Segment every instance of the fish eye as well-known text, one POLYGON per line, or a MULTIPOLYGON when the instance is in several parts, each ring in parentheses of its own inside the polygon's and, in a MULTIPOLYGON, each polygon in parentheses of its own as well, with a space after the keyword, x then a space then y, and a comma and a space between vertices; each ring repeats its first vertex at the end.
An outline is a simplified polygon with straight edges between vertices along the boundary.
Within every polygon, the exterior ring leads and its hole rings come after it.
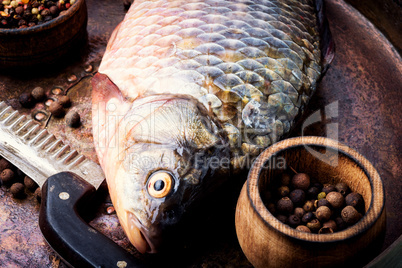
POLYGON ((162 198, 167 196, 170 192, 173 187, 173 178, 171 174, 167 172, 161 171, 162 172, 157 172, 151 175, 149 179, 148 180, 147 189, 149 194, 153 197, 158 198, 162 198))

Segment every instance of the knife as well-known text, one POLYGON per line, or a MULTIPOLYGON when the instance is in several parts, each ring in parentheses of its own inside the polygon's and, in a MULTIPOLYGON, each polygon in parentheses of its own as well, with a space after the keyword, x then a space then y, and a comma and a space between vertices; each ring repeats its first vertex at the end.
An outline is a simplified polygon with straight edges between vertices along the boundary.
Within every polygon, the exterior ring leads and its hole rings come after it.
POLYGON ((78 213, 83 205, 89 201, 104 180, 104 174, 99 165, 79 154, 76 150, 72 150, 60 140, 43 129, 30 118, 13 109, 4 102, 0 102, 0 154, 6 159, 35 181, 41 187, 42 197, 39 219, 40 229, 46 241, 58 254, 64 261, 74 267, 145 267, 143 263, 101 233, 94 229, 83 220, 78 213))

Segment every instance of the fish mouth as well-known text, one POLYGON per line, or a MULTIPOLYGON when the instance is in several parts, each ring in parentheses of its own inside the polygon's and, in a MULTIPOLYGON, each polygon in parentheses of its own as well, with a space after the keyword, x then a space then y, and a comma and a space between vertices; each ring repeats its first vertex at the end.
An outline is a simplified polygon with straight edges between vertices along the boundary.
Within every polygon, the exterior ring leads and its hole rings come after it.
POLYGON ((151 241, 151 239, 147 236, 143 226, 139 221, 137 217, 133 213, 129 212, 127 212, 127 225, 128 229, 124 228, 127 236, 132 244, 134 245, 139 252, 143 254, 146 253, 156 253, 157 251, 155 244, 151 241))

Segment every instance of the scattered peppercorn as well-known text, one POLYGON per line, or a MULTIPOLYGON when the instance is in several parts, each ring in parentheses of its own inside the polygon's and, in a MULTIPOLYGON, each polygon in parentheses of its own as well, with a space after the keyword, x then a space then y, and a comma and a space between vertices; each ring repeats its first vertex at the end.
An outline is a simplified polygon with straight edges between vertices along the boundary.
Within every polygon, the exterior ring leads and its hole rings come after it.
POLYGON ((36 87, 32 90, 31 94, 34 99, 38 102, 44 100, 45 96, 46 96, 45 91, 42 87, 36 87))
POLYGON ((57 101, 55 101, 51 103, 49 107, 49 110, 55 117, 60 118, 64 116, 65 114, 65 112, 62 105, 57 101))
POLYGON ((318 219, 315 219, 311 220, 311 221, 307 223, 307 227, 313 232, 318 232, 321 227, 321 224, 319 220, 318 219))
POLYGON ((334 220, 330 220, 328 221, 323 223, 323 227, 328 227, 332 229, 334 231, 338 230, 337 229, 337 226, 335 221, 334 220))
POLYGON ((25 176, 24 179, 24 184, 27 188, 29 190, 32 192, 34 192, 38 186, 36 182, 29 177, 27 176, 25 176))
POLYGON ((326 206, 330 208, 332 207, 330 203, 329 203, 327 199, 323 198, 324 199, 316 200, 314 204, 315 208, 318 208, 322 206, 326 206))
POLYGON ((290 192, 289 196, 295 206, 300 206, 304 204, 305 198, 305 192, 303 190, 299 189, 296 189, 291 192, 290 192))
POLYGON ((307 212, 312 212, 314 209, 314 203, 312 201, 308 200, 309 201, 306 201, 303 207, 303 209, 307 212))
POLYGON ((282 197, 277 203, 276 209, 280 212, 287 214, 291 213, 293 210, 293 204, 289 197, 282 197))
POLYGON ((11 192, 14 198, 21 199, 25 197, 25 190, 24 192, 25 186, 21 183, 14 183, 10 188, 10 192, 11 192))
POLYGON ((299 225, 300 223, 300 218, 298 216, 294 215, 290 215, 288 219, 288 224, 293 227, 295 227, 299 225))
POLYGON ((349 190, 349 188, 347 184, 343 182, 340 182, 335 185, 336 190, 344 196, 346 196, 348 194, 349 190))
POLYGON ((289 193, 289 187, 287 186, 282 186, 278 188, 278 194, 283 197, 287 196, 289 193))
POLYGON ((5 169, 1 172, 0 177, 1 181, 2 179, 3 184, 7 186, 7 185, 11 185, 14 181, 15 180, 15 176, 14 172, 10 169, 5 169))
POLYGON ((343 217, 338 217, 334 219, 336 220, 335 221, 337 228, 337 230, 341 231, 342 230, 346 228, 347 226, 346 222, 341 218, 343 217))
POLYGON ((315 218, 314 214, 312 212, 308 212, 304 214, 302 218, 302 222, 306 223, 311 221, 311 220, 315 218))
POLYGON ((20 95, 19 100, 20 104, 25 108, 30 108, 32 107, 34 103, 32 95, 29 93, 25 93, 25 92, 20 95))
POLYGON ((325 222, 329 220, 332 214, 331 210, 326 206, 322 206, 318 208, 317 207, 316 214, 317 219, 321 222, 325 222))
POLYGON ((319 188, 312 186, 314 187, 310 187, 307 191, 307 197, 310 199, 315 199, 318 195, 320 192, 319 188))
MULTIPOLYGON (((80 115, 78 113, 74 111, 70 111, 67 115, 65 120, 67 125, 73 128, 76 128, 80 126, 80 115)), ((282 196, 287 196, 285 195, 284 195, 282 196)))
POLYGON ((344 206, 344 198, 342 194, 338 192, 330 192, 326 195, 326 199, 331 205, 334 209, 339 209, 344 206))
POLYGON ((299 207, 296 207, 294 210, 294 215, 295 215, 301 219, 305 213, 304 209, 299 207))
POLYGON ((355 192, 348 194, 345 199, 346 204, 347 206, 351 206, 355 208, 360 212, 363 212, 364 208, 364 200, 362 196, 358 193, 353 193, 355 192))
POLYGON ((304 173, 299 173, 295 175, 294 175, 292 179, 292 184, 294 188, 298 189, 307 190, 310 185, 310 179, 308 175, 304 173))

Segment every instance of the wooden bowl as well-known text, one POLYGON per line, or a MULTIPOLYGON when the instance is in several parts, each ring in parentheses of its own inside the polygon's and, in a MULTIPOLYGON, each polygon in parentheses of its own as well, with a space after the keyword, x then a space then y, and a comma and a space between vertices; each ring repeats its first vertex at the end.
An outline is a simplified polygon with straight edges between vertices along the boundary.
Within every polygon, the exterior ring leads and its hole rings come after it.
POLYGON ((0 68, 26 67, 36 65, 48 65, 53 63, 62 56, 66 54, 69 50, 85 37, 87 21, 87 10, 85 0, 77 0, 65 13, 43 24, 34 26, 28 28, 14 29, 0 29, 0 68))
POLYGON ((250 170, 248 178, 242 189, 237 205, 235 221, 238 239, 242 249, 249 261, 256 267, 329 267, 355 263, 361 266, 364 256, 375 257, 368 251, 376 248, 375 243, 380 244, 385 225, 384 190, 382 182, 378 173, 368 160, 354 150, 333 140, 320 137, 299 137, 281 141, 266 149, 257 159, 250 170), (365 216, 354 225, 344 230, 330 234, 317 234, 301 232, 281 222, 269 212, 263 202, 261 195, 269 186, 272 181, 284 172, 284 164, 286 160, 286 167, 292 167, 298 172, 304 172, 317 179, 322 183, 329 183, 346 182, 352 191, 362 194, 365 201, 365 216))

